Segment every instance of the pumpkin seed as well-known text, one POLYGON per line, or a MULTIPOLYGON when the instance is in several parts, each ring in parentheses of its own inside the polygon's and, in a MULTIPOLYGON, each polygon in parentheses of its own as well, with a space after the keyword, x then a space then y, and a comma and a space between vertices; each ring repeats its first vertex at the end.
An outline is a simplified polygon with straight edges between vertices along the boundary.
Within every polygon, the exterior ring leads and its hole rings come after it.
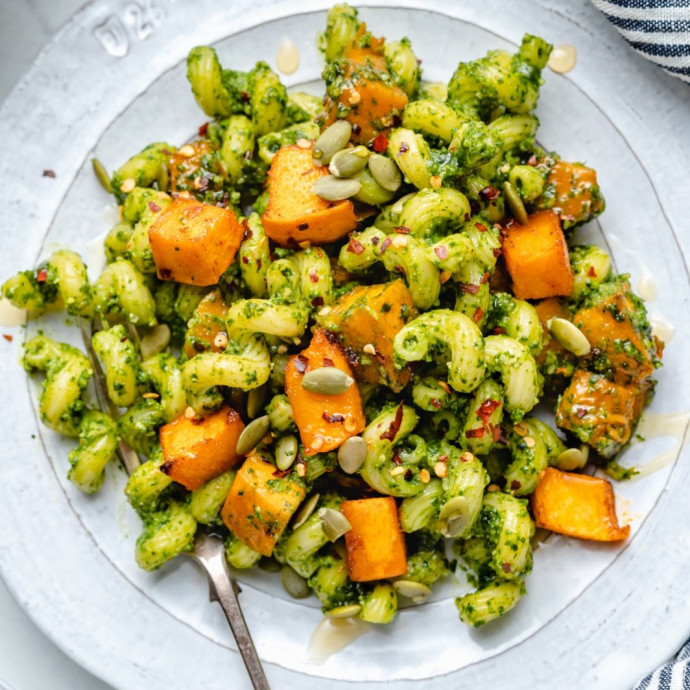
POLYGON ((247 415, 250 419, 254 419, 261 410, 265 401, 267 390, 267 386, 265 385, 260 386, 249 391, 247 397, 247 403, 246 407, 247 415))
POLYGON ((330 172, 337 177, 350 177, 366 167, 369 153, 365 146, 358 146, 357 147, 344 149, 335 153, 330 161, 329 168, 330 172))
POLYGON ((165 324, 159 324, 151 329, 148 333, 141 338, 140 343, 140 350, 142 361, 163 351, 169 344, 171 336, 170 328, 165 324))
POLYGON ((247 425, 239 436, 236 446, 236 453, 243 456, 256 447, 269 430, 270 424, 268 414, 254 420, 247 425))
POLYGON ((315 492, 307 501, 303 502, 299 509, 295 513, 292 525, 292 529, 295 530, 302 526, 312 514, 320 498, 320 494, 315 492))
POLYGON ((585 335, 571 322, 565 319, 558 317, 552 317, 546 324, 549 331, 562 347, 579 357, 588 355, 591 350, 591 346, 585 335))
POLYGON ((522 199, 511 183, 506 180, 503 185, 503 191, 505 199, 514 217, 521 225, 525 225, 528 219, 526 210, 522 199))
POLYGON ((401 579, 393 582, 392 585, 398 594, 410 599, 416 604, 421 604, 431 595, 432 591, 430 588, 420 583, 414 581, 401 579))
POLYGON ((322 132, 315 142, 312 151, 312 155, 317 165, 328 165, 335 153, 345 148, 349 142, 352 130, 350 123, 345 120, 338 120, 322 132))
POLYGON ((416 195, 416 192, 402 196, 394 202, 390 208, 391 213, 396 215, 400 215, 403 210, 403 205, 410 199, 416 195))
POLYGON ((335 367, 320 367, 307 372, 302 378, 302 387, 309 392, 318 394, 331 395, 338 395, 348 390, 354 381, 347 373, 335 367))
POLYGON ((395 192, 402 185, 402 179, 400 171, 396 164, 390 159, 383 155, 374 153, 370 158, 368 162, 369 168, 374 179, 380 186, 389 191, 395 192))
POLYGON ((97 158, 92 158, 92 164, 94 172, 98 180, 107 193, 111 193, 112 189, 109 175, 106 168, 101 161, 97 158))
POLYGON ((439 529, 442 534, 447 537, 458 537, 463 533, 469 523, 470 515, 469 504, 467 500, 464 496, 456 496, 445 503, 440 512, 439 519, 439 529))
POLYGON ((303 599, 310 595, 310 589, 305 579, 289 566, 282 566, 281 573, 281 582, 286 592, 292 597, 296 599, 303 599))
POLYGON ((156 179, 159 191, 167 192, 169 185, 169 176, 168 167, 165 163, 161 163, 158 170, 156 179))
POLYGON ((276 444, 275 453, 276 466, 282 471, 289 469, 292 465, 297 457, 298 445, 297 438, 293 435, 288 435, 280 438, 276 444))
POLYGON ((353 474, 359 470, 363 463, 368 452, 368 447, 366 441, 360 436, 353 436, 345 441, 338 449, 338 461, 341 469, 348 474, 353 474))
POLYGON ((369 170, 365 168, 360 171, 350 179, 360 183, 361 189, 354 195, 354 199, 368 205, 379 206, 390 203, 395 193, 385 189, 378 184, 369 170))
POLYGON ((341 511, 331 508, 321 508, 318 513, 324 533, 331 542, 334 542, 352 528, 350 523, 341 511))
POLYGON ((340 178, 333 175, 326 175, 319 178, 312 187, 312 192, 323 199, 330 201, 337 201, 347 199, 358 193, 361 188, 361 183, 356 180, 345 178, 340 178))
POLYGON ((570 471, 583 468, 587 464, 589 453, 589 447, 584 445, 579 448, 571 448, 564 451, 558 456, 555 463, 558 468, 565 471, 570 471))
POLYGON ((359 614, 362 609, 361 605, 357 604, 350 604, 352 605, 347 605, 336 607, 326 612, 326 615, 332 618, 347 618, 355 616, 359 614))

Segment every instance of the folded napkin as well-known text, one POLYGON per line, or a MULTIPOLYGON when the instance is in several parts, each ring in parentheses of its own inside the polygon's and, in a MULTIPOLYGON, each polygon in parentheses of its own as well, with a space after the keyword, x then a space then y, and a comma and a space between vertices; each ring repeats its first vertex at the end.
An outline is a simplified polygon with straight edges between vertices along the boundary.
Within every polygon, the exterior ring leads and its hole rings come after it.
POLYGON ((690 84, 690 0, 592 0, 593 3, 617 29, 635 51, 658 65, 668 73, 690 84))
POLYGON ((646 676, 635 686, 634 690, 688 690, 690 687, 690 641, 688 641, 681 650, 675 659, 646 676))

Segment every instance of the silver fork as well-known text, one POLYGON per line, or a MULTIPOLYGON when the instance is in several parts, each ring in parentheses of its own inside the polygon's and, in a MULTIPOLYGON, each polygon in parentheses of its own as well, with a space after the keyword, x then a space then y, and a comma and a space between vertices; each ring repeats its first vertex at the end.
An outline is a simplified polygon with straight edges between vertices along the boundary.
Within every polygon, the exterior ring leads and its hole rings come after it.
MULTIPOLYGON (((229 624, 251 681, 255 690, 271 690, 244 618, 238 598, 241 588, 230 572, 226 560, 223 540, 219 536, 200 527, 197 531, 192 551, 182 553, 200 566, 207 577, 210 601, 219 603, 229 624)), ((91 334, 83 319, 79 319, 82 339, 93 369, 96 394, 100 408, 108 413, 115 419, 119 419, 119 412, 108 396, 103 371, 92 347, 91 334)), ((125 442, 120 439, 116 453, 122 465, 130 475, 140 464, 139 455, 125 442)), ((131 335, 138 340, 138 333, 131 327, 131 335)), ((108 325, 101 321, 98 325, 102 330, 108 325)))

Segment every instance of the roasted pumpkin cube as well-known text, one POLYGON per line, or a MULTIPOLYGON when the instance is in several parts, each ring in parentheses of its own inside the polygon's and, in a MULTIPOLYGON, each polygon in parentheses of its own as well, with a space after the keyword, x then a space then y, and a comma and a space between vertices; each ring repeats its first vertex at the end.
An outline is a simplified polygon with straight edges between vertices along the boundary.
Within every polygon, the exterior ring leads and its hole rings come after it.
POLYGON ((570 296, 573 288, 573 276, 570 263, 567 244, 557 214, 553 211, 541 211, 529 215, 525 226, 512 221, 502 231, 502 248, 507 270, 510 275, 515 296, 521 299, 540 299, 559 296, 570 296))
POLYGON ((645 333, 648 328, 643 304, 635 303, 636 298, 630 293, 629 286, 623 282, 620 290, 592 306, 581 309, 574 315, 573 322, 584 334, 597 354, 594 365, 597 370, 610 372, 615 382, 623 384, 643 381, 651 376, 657 363, 657 350, 654 342, 650 335, 645 333))
POLYGON ((396 392, 402 390, 409 380, 410 374, 408 368, 396 369, 393 354, 393 341, 396 335, 417 313, 410 293, 403 281, 399 279, 387 284, 357 287, 340 297, 327 313, 319 318, 320 325, 338 334, 345 346, 355 351, 361 360, 357 378, 372 383, 382 383, 396 392))
POLYGON ((311 455, 332 450, 338 447, 346 440, 364 430, 366 424, 361 397, 357 385, 353 383, 345 392, 335 395, 318 394, 305 390, 302 386, 303 375, 315 369, 325 367, 335 367, 352 377, 353 373, 343 350, 335 337, 321 329, 316 331, 308 347, 289 361, 285 371, 285 388, 293 410, 294 419, 299 431, 306 455, 311 455))
POLYGON ((596 170, 580 164, 559 160, 549 170, 544 193, 536 204, 543 208, 551 208, 559 215, 563 228, 567 229, 573 226, 587 221, 599 215, 605 209, 605 203, 597 182, 596 170))
POLYGON ((536 488, 531 497, 532 509, 537 527, 545 529, 568 536, 582 539, 606 542, 620 541, 629 537, 630 525, 620 526, 616 513, 614 492, 611 483, 603 478, 561 471, 550 467, 544 471, 536 488))
POLYGON ((289 145, 279 149, 272 161, 268 174, 268 204, 262 218, 265 233, 273 241, 283 246, 296 246, 301 243, 324 244, 334 242, 356 228, 357 224, 353 203, 348 200, 328 201, 316 195, 312 190, 314 183, 321 177, 328 174, 328 167, 315 165, 313 161, 310 142, 308 146, 289 145))
POLYGON ((149 239, 159 279, 200 286, 215 285, 233 260, 244 235, 244 230, 232 210, 190 199, 178 198, 156 216, 149 230, 149 239))
POLYGON ((224 301, 220 290, 216 289, 204 296, 197 306, 189 323, 185 335, 184 354, 190 358, 201 352, 207 351, 218 352, 224 349, 214 344, 215 337, 226 329, 225 317, 229 308, 224 301))
POLYGON ((160 469, 174 480, 191 490, 197 489, 209 481, 235 466, 240 458, 236 451, 237 440, 245 427, 238 413, 228 406, 224 406, 217 411, 207 415, 187 418, 184 414, 160 428, 160 439, 164 460, 160 469))
POLYGON ((287 526, 292 516, 305 497, 306 493, 305 485, 294 473, 283 477, 273 464, 266 461, 257 453, 248 457, 238 471, 221 511, 222 520, 237 538, 251 548, 265 556, 271 556, 275 545, 287 526))
POLYGON ((405 541, 400 527, 396 503, 392 496, 343 501, 341 510, 353 528, 345 533, 348 573, 351 580, 355 582, 366 582, 395 577, 405 574, 407 570, 407 562, 405 541))
POLYGON ((629 440, 641 407, 638 401, 638 388, 621 385, 610 381, 600 374, 577 369, 568 387, 560 397, 556 413, 556 421, 558 426, 575 434, 581 441, 590 445, 604 457, 611 458, 629 440))

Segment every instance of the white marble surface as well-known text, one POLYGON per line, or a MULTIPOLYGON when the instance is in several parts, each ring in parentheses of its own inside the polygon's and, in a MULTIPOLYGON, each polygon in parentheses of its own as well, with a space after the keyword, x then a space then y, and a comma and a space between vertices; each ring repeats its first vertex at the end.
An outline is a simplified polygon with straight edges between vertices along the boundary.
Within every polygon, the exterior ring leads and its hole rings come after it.
MULTIPOLYGON (((110 686, 105 684, 77 665, 35 626, 12 596, 0 577, 0 690, 5 690, 5 685, 14 690, 110 690, 110 686)), ((67 19, 83 5, 85 0, 0 0, 0 102, 4 99, 16 82, 30 65, 42 47, 67 19)))

